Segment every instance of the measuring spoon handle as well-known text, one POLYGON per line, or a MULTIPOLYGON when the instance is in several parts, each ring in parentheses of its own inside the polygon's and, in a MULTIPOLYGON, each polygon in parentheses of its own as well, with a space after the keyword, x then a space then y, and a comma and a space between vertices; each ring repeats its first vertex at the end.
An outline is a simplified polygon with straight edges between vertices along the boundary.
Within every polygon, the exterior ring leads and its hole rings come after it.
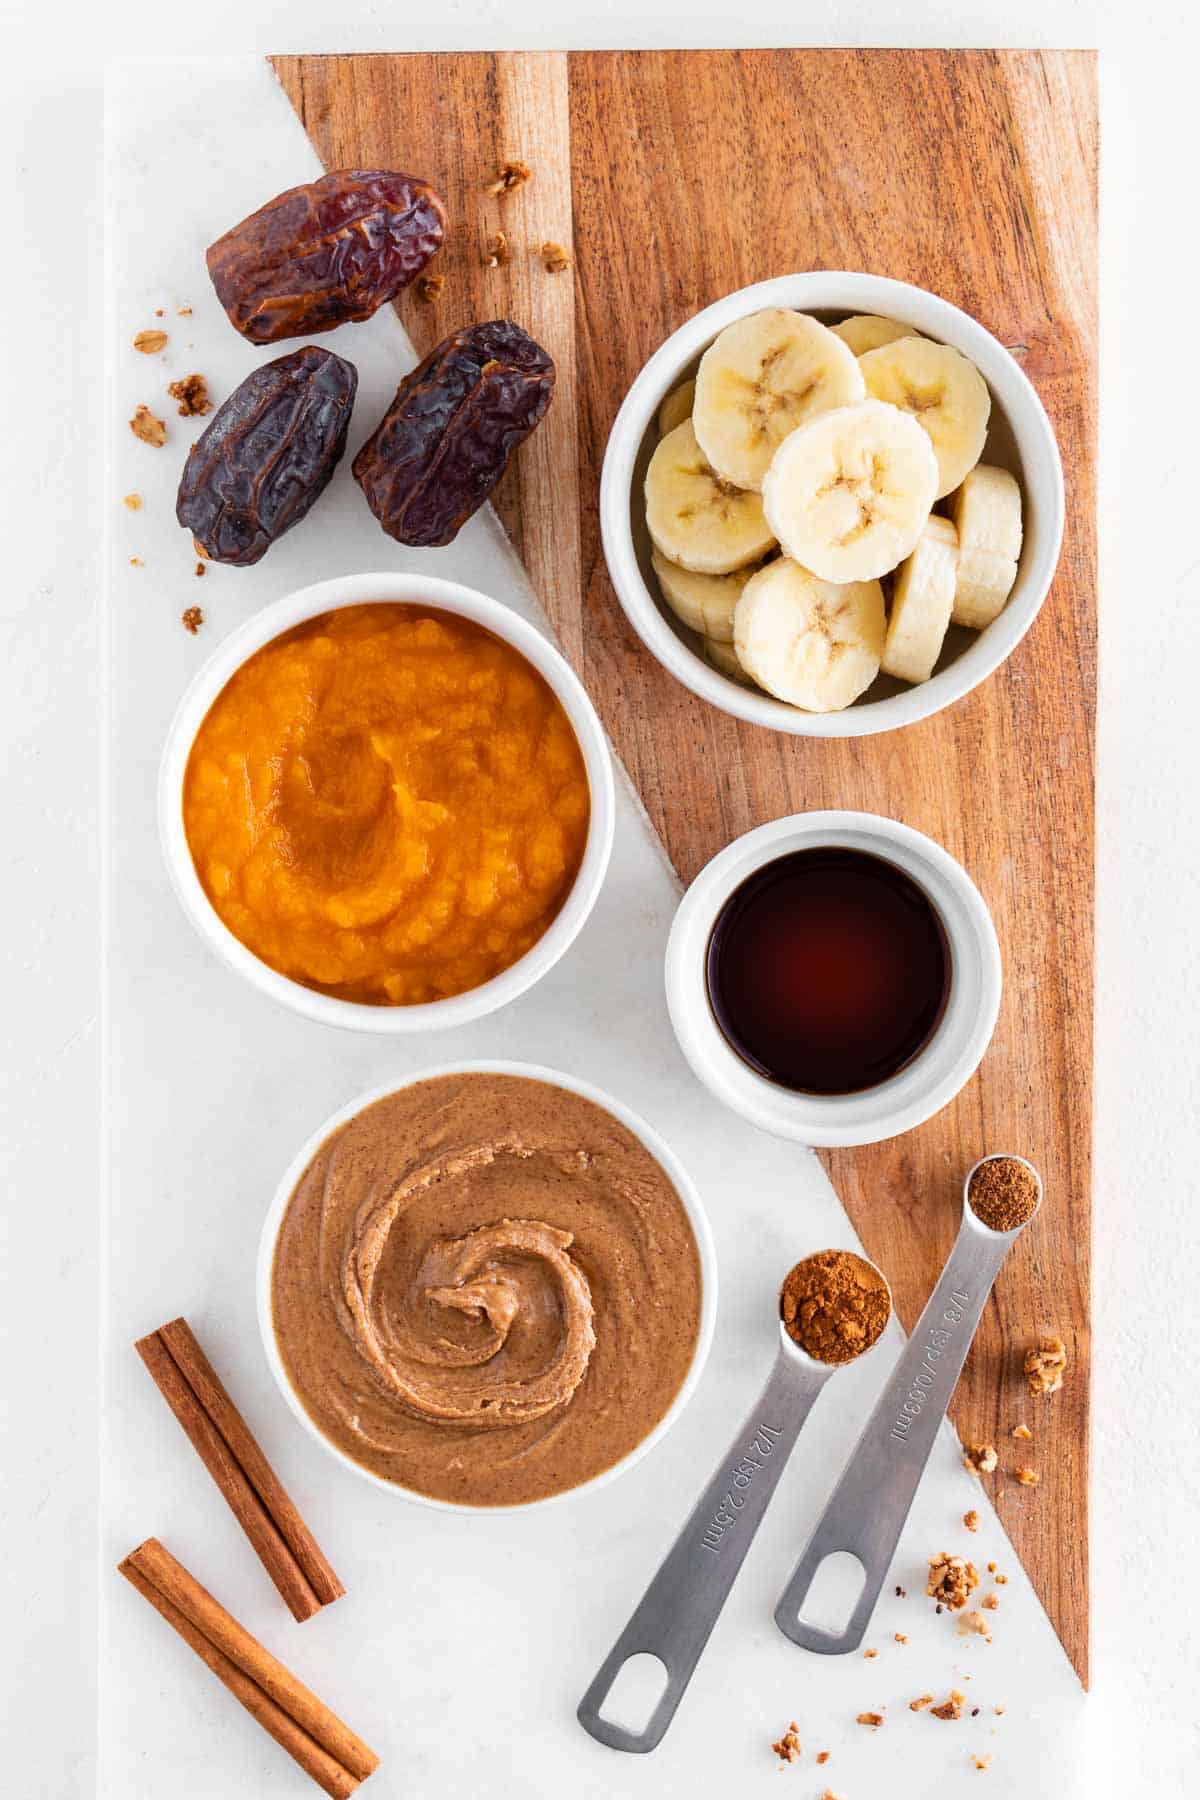
POLYGON ((578 1721, 595 1739, 617 1750, 642 1753, 654 1750, 670 1725, 791 1453, 800 1430, 826 1378, 825 1372, 795 1367, 782 1349, 760 1400, 731 1445, 631 1617, 579 1704, 578 1721), (626 1660, 643 1652, 659 1657, 667 1671, 667 1685, 646 1725, 638 1732, 602 1718, 600 1710, 626 1660))
POLYGON ((856 1650, 865 1635, 922 1475, 989 1294, 1016 1232, 1002 1236, 984 1231, 965 1219, 945 1269, 813 1532, 781 1596, 774 1616, 779 1629, 795 1644, 818 1653, 835 1654, 856 1650), (865 1582, 845 1630, 836 1633, 808 1623, 800 1615, 818 1569, 828 1556, 847 1551, 863 1565, 865 1582))

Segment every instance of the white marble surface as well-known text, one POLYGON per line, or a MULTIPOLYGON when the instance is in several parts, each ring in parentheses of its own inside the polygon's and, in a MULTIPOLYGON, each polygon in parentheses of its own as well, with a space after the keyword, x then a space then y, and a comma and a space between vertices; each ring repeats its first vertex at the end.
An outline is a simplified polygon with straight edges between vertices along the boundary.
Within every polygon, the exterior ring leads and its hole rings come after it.
MULTIPOLYGON (((8 3, 0 25, 10 82, 0 132, 11 187, 6 246, 18 247, 27 280, 1 283, 8 417, 21 428, 0 435, 0 489, 6 500, 6 633, 0 685, 8 880, 0 889, 6 1036, 0 1056, 0 1168, 10 1200, 0 1226, 0 1263, 10 1275, 0 1325, 6 1368, 0 1519, 0 1710, 9 1780, 43 1800, 78 1800, 95 1793, 95 1374, 91 1350, 100 1282, 97 1239, 100 729, 98 536, 113 499, 94 452, 110 414, 102 402, 101 67, 106 54, 724 42, 736 33, 709 0, 562 9, 525 0, 450 2, 433 17, 371 3, 331 18, 317 0, 295 0, 283 22, 259 0, 209 0, 202 14, 181 5, 36 8, 8 3)), ((1180 213, 1194 156, 1193 89, 1200 29, 1174 7, 1020 0, 951 7, 936 0, 857 0, 804 15, 767 0, 735 29, 742 42, 1095 43, 1104 45, 1103 396, 1104 413, 1096 1312, 1095 1687, 1081 1747, 1093 1792, 1182 1792, 1195 1773, 1197 1656, 1190 1621, 1190 1558, 1200 1520, 1192 1289, 1199 1261, 1193 1150, 1200 957, 1193 921, 1199 864, 1193 669, 1200 636, 1200 570, 1193 545, 1198 365, 1179 350, 1172 321, 1198 287, 1200 252, 1180 213)), ((160 1479, 171 1455, 196 1517, 177 1512, 180 1546, 213 1581, 240 1547, 216 1535, 220 1507, 203 1496, 164 1417, 153 1497, 171 1500, 160 1479)), ((213 976, 148 891, 158 872, 136 838, 130 860, 175 989, 172 1028, 185 1042, 194 1021, 190 990, 213 976)), ((724 1625, 761 1650, 777 1552, 763 1539, 724 1625)), ((707 1454, 725 1385, 752 1379, 719 1358, 681 1431, 707 1454)), ((600 1640, 624 1613, 616 1590, 564 1597, 563 1656, 586 1668, 579 1609, 605 1608, 600 1640)), ((853 1800, 878 1790, 891 1736, 861 1747, 862 1764, 830 1764, 832 1786, 853 1800)), ((691 1699, 716 1729, 732 1688, 753 1694, 762 1672, 712 1663, 708 1706, 699 1687, 691 1699)), ((762 1686, 762 1711, 800 1717, 823 1694, 785 1666, 781 1686, 762 1686)), ((252 1788, 237 1758, 191 1774, 181 1793, 219 1796, 252 1788)), ((275 1437, 266 1388, 245 1398, 290 1479, 309 1481, 288 1436, 275 1437)), ((180 1737, 165 1768, 148 1756, 125 1771, 129 1796, 172 1791, 180 1737)), ((316 1648, 275 1610, 263 1634, 317 1680, 316 1648)), ((463 1686, 446 1687, 457 1732, 473 1736, 472 1785, 498 1751, 477 1735, 463 1686)), ((704 1794, 728 1785, 719 1755, 698 1776, 665 1767, 671 1740, 646 1767, 704 1794)), ((194 1683, 195 1674, 161 1642, 150 1682, 155 1697, 194 1683)), ((477 1588, 470 1593, 470 1625, 522 1635, 477 1588)), ((228 1064, 231 1087, 260 1079, 249 1041, 228 1064)), ((201 1226, 177 1257, 198 1273, 208 1242, 201 1226)), ((403 1792, 455 1793, 463 1782, 428 1785, 413 1768, 403 1792)), ((644 1468, 678 1471, 683 1435, 644 1468)), ((212 1744, 235 1730, 214 1689, 212 1744)), ((422 1575, 397 1599, 402 1621, 427 1589, 422 1575)), ((542 1731, 526 1733, 522 1773, 541 1758, 542 1731)), ((736 1289, 726 1280, 723 1329, 737 1330, 736 1289)), ((149 1430, 154 1411, 137 1387, 137 1428, 149 1430)), ((633 1592, 655 1556, 648 1547, 627 1585, 633 1592)), ((1057 1713, 1038 1732, 1053 1758, 1057 1713)), ((224 1300, 196 1287, 202 1317, 224 1300)), ((779 1778, 817 1790, 804 1766, 779 1778)), ((1054 1792, 1050 1765, 1028 1791, 1054 1792)), ((419 1725, 420 1697, 395 1723, 419 1725)), ((504 1648, 485 1661, 507 1679, 504 1648)), ((229 1201, 232 1232, 252 1230, 229 1201)))

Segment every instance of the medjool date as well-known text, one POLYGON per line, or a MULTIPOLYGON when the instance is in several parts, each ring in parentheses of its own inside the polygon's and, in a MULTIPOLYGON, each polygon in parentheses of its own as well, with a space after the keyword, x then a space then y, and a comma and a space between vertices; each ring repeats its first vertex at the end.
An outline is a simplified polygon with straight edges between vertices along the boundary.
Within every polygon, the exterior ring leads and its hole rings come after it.
POLYGON ((349 321, 365 321, 418 275, 442 244, 445 221, 444 203, 430 184, 399 172, 344 170, 283 192, 210 245, 205 259, 218 296, 236 330, 255 344, 269 344, 292 336, 318 334, 349 321))
POLYGON ((354 459, 353 473, 379 523, 390 536, 408 545, 447 545, 497 484, 514 449, 529 435, 545 413, 553 394, 555 368, 551 357, 515 323, 501 320, 465 328, 446 339, 401 383, 390 409, 354 459))
POLYGON ((210 560, 240 566, 255 564, 278 538, 302 520, 328 484, 344 452, 358 377, 352 364, 319 347, 307 346, 255 369, 225 401, 191 449, 183 471, 177 499, 177 517, 210 560))

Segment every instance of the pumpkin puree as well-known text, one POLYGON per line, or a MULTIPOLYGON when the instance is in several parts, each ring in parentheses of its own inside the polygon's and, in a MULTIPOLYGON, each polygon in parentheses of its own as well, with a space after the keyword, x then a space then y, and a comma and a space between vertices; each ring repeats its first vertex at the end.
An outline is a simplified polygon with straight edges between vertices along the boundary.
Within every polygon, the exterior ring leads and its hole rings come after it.
POLYGON ((549 686, 519 652, 474 622, 430 609, 383 603, 349 606, 308 621, 259 649, 230 679, 205 716, 190 753, 183 790, 184 827, 198 876, 222 922, 261 961, 299 983, 348 1000, 385 1005, 426 1003, 477 987, 517 961, 545 931, 564 903, 582 860, 591 812, 584 760, 569 720, 549 686))

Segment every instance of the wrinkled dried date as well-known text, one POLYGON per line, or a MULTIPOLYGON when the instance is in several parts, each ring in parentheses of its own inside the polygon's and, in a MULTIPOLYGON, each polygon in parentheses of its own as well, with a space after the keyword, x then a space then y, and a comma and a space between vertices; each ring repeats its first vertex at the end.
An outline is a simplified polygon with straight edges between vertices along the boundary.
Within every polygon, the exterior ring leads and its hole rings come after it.
POLYGON ((418 275, 442 244, 445 220, 444 203, 430 184, 396 171, 335 171, 314 182, 285 191, 219 238, 206 252, 207 265, 218 296, 235 328, 253 343, 266 344, 297 335, 319 334, 347 321, 364 321, 418 275))
POLYGON ((380 425, 354 458, 353 473, 383 530, 402 543, 427 546, 448 544, 499 481, 510 455, 540 421, 552 398, 555 376, 553 360, 517 324, 502 320, 469 327, 444 339, 402 383, 380 425))
POLYGON ((255 564, 278 538, 302 520, 328 484, 343 453, 357 385, 357 372, 349 362, 319 347, 308 346, 257 368, 225 401, 189 453, 179 487, 176 512, 179 523, 191 531, 201 551, 213 561, 242 566, 255 564))

